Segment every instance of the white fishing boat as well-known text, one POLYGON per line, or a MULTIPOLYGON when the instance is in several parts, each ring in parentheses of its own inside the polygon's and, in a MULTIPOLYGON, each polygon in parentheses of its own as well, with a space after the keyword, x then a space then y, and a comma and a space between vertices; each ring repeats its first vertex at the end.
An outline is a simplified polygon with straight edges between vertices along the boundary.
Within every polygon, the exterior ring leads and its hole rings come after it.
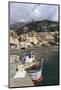
POLYGON ((34 83, 41 82, 43 80, 42 69, 42 65, 41 64, 43 63, 38 63, 40 64, 36 64, 29 68, 27 70, 30 77, 34 83))
POLYGON ((29 53, 25 53, 22 58, 21 62, 22 63, 17 66, 17 70, 22 71, 27 71, 32 81, 35 83, 39 82, 43 80, 42 72, 43 66, 43 59, 41 59, 41 62, 36 61, 35 58, 35 56, 31 53, 33 52, 27 52, 29 53))

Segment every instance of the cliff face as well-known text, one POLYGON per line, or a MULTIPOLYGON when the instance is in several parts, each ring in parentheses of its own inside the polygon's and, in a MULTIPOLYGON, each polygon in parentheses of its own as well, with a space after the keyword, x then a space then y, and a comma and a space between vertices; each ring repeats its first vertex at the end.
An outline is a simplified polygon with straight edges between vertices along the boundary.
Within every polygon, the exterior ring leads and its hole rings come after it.
POLYGON ((10 44, 13 45, 17 45, 19 42, 17 34, 14 30, 10 30, 10 44))

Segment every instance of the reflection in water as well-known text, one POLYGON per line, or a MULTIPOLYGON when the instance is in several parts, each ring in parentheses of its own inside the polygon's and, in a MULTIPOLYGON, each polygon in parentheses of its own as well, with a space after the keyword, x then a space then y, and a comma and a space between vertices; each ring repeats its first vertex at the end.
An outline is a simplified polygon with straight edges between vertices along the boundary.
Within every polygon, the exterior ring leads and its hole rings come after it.
POLYGON ((49 58, 46 60, 44 60, 43 65, 43 74, 42 72, 44 79, 42 83, 40 82, 35 85, 55 85, 59 84, 59 58, 58 51, 55 51, 51 53, 52 55, 46 58, 49 58))

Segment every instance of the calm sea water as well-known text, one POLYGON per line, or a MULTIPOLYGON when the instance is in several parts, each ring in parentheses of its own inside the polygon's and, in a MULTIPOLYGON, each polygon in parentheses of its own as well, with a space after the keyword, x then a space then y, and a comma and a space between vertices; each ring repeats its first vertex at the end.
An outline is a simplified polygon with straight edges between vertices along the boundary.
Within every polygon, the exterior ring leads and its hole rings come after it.
POLYGON ((40 82, 36 84, 36 86, 40 85, 38 86, 43 85, 58 85, 59 83, 59 52, 57 51, 53 51, 52 53, 51 51, 51 56, 47 57, 47 60, 44 61, 43 68, 43 74, 42 72, 43 76, 43 82, 40 82))

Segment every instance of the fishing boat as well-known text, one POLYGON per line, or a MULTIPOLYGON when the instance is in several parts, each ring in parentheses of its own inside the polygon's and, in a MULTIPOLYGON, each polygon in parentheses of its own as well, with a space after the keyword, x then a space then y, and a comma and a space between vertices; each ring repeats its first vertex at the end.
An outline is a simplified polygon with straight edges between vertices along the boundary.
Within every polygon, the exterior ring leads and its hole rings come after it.
POLYGON ((34 83, 37 83, 43 81, 42 69, 43 67, 43 62, 39 63, 38 63, 27 69, 27 71, 30 77, 34 83))
POLYGON ((31 53, 33 52, 27 52, 29 53, 25 53, 22 58, 21 62, 22 63, 18 65, 17 68, 19 70, 23 71, 27 71, 32 81, 35 83, 39 82, 43 80, 42 72, 43 68, 43 59, 42 57, 41 62, 38 62, 35 58, 35 56, 31 53))
POLYGON ((41 82, 43 79, 42 71, 43 69, 43 59, 42 57, 40 62, 38 62, 35 58, 35 56, 31 53, 33 52, 27 52, 29 53, 25 53, 22 59, 22 61, 25 61, 23 62, 30 64, 26 67, 28 68, 25 67, 28 73, 30 77, 34 83, 41 82))

